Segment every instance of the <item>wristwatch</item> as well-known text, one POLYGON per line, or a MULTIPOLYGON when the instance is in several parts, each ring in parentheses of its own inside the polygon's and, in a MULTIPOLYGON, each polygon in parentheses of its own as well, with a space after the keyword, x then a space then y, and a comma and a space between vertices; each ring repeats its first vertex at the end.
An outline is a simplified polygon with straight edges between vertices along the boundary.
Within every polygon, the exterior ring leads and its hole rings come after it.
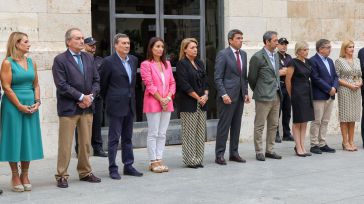
POLYGON ((37 99, 33 102, 37 103, 38 102, 40 106, 41 104, 41 100, 39 99, 37 99))
POLYGON ((170 96, 165 97, 170 101, 172 100, 170 96))

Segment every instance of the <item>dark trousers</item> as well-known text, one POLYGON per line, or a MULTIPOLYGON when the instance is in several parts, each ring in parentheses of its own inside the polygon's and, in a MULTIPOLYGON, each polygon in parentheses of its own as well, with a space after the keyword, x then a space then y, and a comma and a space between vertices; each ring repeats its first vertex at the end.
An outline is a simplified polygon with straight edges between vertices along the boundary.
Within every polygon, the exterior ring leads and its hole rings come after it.
POLYGON ((117 153, 117 149, 119 142, 121 136, 121 143, 122 155, 121 153, 122 162, 124 165, 124 169, 133 164, 134 160, 132 143, 133 123, 133 115, 129 108, 129 112, 126 116, 120 117, 109 116, 109 122, 108 145, 108 150, 109 168, 109 172, 118 172, 118 167, 115 161, 117 153))
POLYGON ((361 92, 362 96, 362 112, 361 127, 361 133, 363 144, 363 148, 364 146, 364 91, 362 88, 361 92))
MULTIPOLYGON (((91 144, 93 148, 94 152, 98 152, 102 150, 103 150, 102 145, 103 143, 101 133, 101 127, 103 111, 103 101, 101 97, 96 97, 94 101, 95 108, 93 116, 92 131, 91 144)), ((78 139, 77 130, 76 128, 75 135, 75 139, 76 143, 75 148, 76 152, 78 152, 78 139)))
POLYGON ((222 99, 220 98, 217 99, 217 106, 219 114, 219 120, 217 128, 216 143, 215 152, 216 156, 223 156, 225 152, 226 148, 226 144, 228 137, 229 129, 230 131, 230 156, 238 155, 238 149, 240 132, 242 116, 244 105, 243 97, 241 95, 238 100, 229 105, 224 104, 222 99))
POLYGON ((291 103, 290 98, 286 89, 285 86, 282 86, 282 96, 283 96, 280 109, 281 109, 280 113, 280 115, 282 111, 282 121, 283 133, 283 137, 290 137, 291 133, 290 125, 291 115, 291 103))

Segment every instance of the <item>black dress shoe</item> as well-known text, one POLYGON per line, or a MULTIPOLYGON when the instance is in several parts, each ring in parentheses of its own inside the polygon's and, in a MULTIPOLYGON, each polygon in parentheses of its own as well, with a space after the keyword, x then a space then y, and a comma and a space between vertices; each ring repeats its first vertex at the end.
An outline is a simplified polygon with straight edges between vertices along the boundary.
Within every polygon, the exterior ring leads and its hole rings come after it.
POLYGON ((82 181, 86 181, 92 183, 100 183, 101 181, 102 180, 91 173, 89 175, 80 179, 82 181))
POLYGON ((215 160, 215 164, 216 163, 220 165, 226 165, 226 162, 223 156, 217 156, 215 160))
POLYGON ((203 168, 205 167, 201 164, 195 165, 199 168, 203 168))
POLYGON ((281 137, 280 136, 278 131, 277 130, 275 141, 277 143, 281 143, 282 141, 281 137))
POLYGON ((4 194, 3 193, 3 190, 1 188, 0 190, 0 195, 4 194))
POLYGON ((116 180, 121 180, 121 177, 119 173, 117 172, 110 172, 109 175, 110 178, 116 180))
POLYGON ((198 165, 187 165, 188 168, 192 168, 195 169, 199 168, 198 165))
POLYGON ((265 161, 265 157, 263 153, 257 153, 256 155, 256 159, 259 161, 265 161))
POLYGON ((238 155, 233 155, 235 156, 230 156, 229 159, 229 161, 233 161, 241 163, 246 163, 246 160, 242 158, 238 155))
POLYGON ((322 154, 322 152, 318 146, 314 146, 310 148, 310 152, 316 154, 322 154))
POLYGON ((68 188, 68 184, 67 179, 66 179, 63 177, 62 177, 58 179, 57 182, 57 187, 62 188, 68 188))
POLYGON ((274 152, 270 153, 266 152, 265 155, 265 157, 275 159, 282 159, 282 156, 279 155, 274 152))
POLYGON ((108 157, 108 154, 102 150, 98 151, 94 151, 94 156, 101 157, 108 157))
POLYGON ((294 139, 292 135, 291 134, 287 136, 283 136, 283 141, 294 141, 294 139))
POLYGON ((131 166, 132 167, 124 168, 124 172, 123 170, 124 175, 128 175, 133 176, 140 177, 144 176, 142 175, 144 174, 138 171, 133 167, 131 166))
POLYGON ((335 149, 331 148, 327 145, 326 145, 322 147, 320 147, 320 150, 323 152, 334 153, 337 151, 335 149))

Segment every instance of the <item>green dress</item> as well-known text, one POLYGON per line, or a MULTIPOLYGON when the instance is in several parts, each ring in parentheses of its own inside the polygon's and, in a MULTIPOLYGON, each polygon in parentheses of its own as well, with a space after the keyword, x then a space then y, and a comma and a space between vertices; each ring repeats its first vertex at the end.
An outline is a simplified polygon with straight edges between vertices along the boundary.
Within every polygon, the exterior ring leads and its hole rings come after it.
MULTIPOLYGON (((21 113, 8 98, 5 94, 2 96, 1 109, 1 128, 0 151, 0 161, 18 162, 21 161, 29 161, 43 158, 43 153, 39 115, 39 111, 32 114, 21 113)), ((11 58, 9 56, 8 61, 11 63, 12 77, 11 87, 21 104, 26 105, 31 105, 35 102, 33 83, 35 76, 33 64, 31 59, 27 57, 28 70, 25 69, 11 58)))

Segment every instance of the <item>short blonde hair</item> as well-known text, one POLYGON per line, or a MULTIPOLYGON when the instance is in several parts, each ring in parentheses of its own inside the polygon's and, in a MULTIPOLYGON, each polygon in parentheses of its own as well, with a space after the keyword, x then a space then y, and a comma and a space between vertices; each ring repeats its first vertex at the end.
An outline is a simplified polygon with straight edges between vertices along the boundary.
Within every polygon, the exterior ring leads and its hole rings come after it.
POLYGON ((20 51, 19 53, 17 46, 16 48, 17 43, 18 43, 22 40, 24 36, 28 37, 29 36, 25 33, 21 32, 12 32, 10 35, 7 43, 7 47, 6 58, 9 57, 16 59, 20 57, 20 51))
POLYGON ((296 43, 295 46, 295 55, 298 56, 298 53, 299 51, 309 47, 307 42, 303 41, 300 41, 296 43))
POLYGON ((179 59, 180 60, 186 57, 185 50, 188 46, 189 44, 193 42, 194 44, 195 42, 198 47, 198 43, 196 39, 194 38, 186 38, 184 39, 183 39, 180 46, 179 59))
POLYGON ((340 51, 340 55, 339 56, 343 58, 347 57, 346 56, 346 48, 349 47, 352 43, 354 46, 354 42, 351 40, 344 40, 342 43, 340 51))

